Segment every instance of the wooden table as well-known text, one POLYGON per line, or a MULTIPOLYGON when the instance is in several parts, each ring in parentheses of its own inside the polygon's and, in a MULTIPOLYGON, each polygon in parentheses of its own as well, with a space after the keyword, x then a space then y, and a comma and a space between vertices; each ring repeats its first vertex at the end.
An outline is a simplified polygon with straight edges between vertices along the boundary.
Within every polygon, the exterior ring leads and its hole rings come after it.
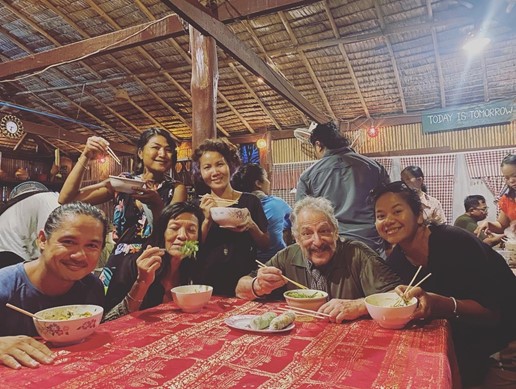
POLYGON ((400 330, 381 329, 373 320, 366 319, 340 324, 335 324, 320 320, 296 321, 294 329, 287 333, 262 335, 229 328, 223 321, 232 315, 258 314, 272 309, 280 303, 264 304, 237 299, 224 299, 213 297, 209 304, 199 313, 190 314, 182 313, 171 303, 136 313, 101 325, 94 334, 80 344, 54 350, 58 355, 54 364, 32 369, 12 370, 0 365, 0 386, 44 388, 137 388, 141 387, 178 388, 388 388, 451 388, 458 379, 448 323, 443 320, 436 320, 426 324, 400 330))

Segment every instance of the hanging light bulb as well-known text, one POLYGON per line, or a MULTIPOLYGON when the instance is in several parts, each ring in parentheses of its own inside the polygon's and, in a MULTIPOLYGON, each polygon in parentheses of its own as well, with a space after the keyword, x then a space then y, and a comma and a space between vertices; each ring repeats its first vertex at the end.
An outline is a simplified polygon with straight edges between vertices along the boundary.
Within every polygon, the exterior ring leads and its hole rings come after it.
POLYGON ((261 138, 257 140, 256 145, 258 149, 265 149, 267 146, 267 141, 265 139, 261 138))
POLYGON ((378 127, 377 129, 374 125, 370 125, 372 126, 367 129, 367 135, 372 138, 378 136, 379 132, 378 127))

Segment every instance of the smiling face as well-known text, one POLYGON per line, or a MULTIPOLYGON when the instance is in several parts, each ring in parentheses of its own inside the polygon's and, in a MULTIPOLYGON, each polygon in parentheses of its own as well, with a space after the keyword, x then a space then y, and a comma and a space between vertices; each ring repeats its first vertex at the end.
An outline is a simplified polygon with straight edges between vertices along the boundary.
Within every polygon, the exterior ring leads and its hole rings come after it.
POLYGON ((171 168, 173 152, 172 146, 168 143, 166 138, 160 135, 157 135, 150 138, 143 148, 138 151, 138 156, 143 162, 144 172, 148 171, 153 172, 162 173, 166 172, 171 168))
POLYGON ((417 231, 419 226, 423 224, 423 218, 422 213, 416 215, 403 196, 397 193, 387 192, 376 199, 375 210, 375 214, 376 218, 375 225, 380 236, 385 240, 391 244, 402 244, 413 239, 417 231))
POLYGON ((304 257, 310 260, 316 266, 321 266, 330 262, 336 250, 336 242, 338 238, 338 232, 323 212, 309 209, 304 209, 298 214, 297 219, 298 230, 296 234, 296 241, 300 246, 304 257))
POLYGON ((91 216, 79 214, 63 218, 60 225, 47 238, 42 230, 39 234, 39 245, 42 252, 40 258, 44 264, 46 272, 54 279, 71 282, 79 280, 91 273, 97 264, 99 258, 103 247, 103 226, 100 221, 91 216))
POLYGON ((505 164, 501 167, 501 171, 507 185, 508 186, 514 190, 516 190, 516 165, 512 164, 505 164))
POLYGON ((185 212, 180 214, 176 217, 169 220, 167 227, 164 234, 165 250, 174 258, 183 258, 184 256, 181 251, 186 241, 198 241, 199 226, 199 222, 197 218, 194 214, 185 212))
POLYGON ((202 178, 206 185, 214 192, 223 192, 229 184, 230 180, 230 168, 222 154, 215 151, 207 151, 200 157, 199 162, 200 170, 202 178))

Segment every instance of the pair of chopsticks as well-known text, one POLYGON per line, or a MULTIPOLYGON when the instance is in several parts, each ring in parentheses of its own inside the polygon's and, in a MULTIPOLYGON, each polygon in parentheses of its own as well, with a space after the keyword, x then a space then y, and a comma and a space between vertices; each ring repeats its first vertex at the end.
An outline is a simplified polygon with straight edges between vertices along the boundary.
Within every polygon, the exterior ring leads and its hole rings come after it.
POLYGON ((5 303, 7 307, 19 312, 30 317, 34 318, 39 319, 38 316, 37 316, 30 312, 18 307, 13 305, 9 303, 5 303))
POLYGON ((289 307, 277 307, 276 309, 283 312, 290 311, 292 311, 301 315, 308 316, 320 319, 322 319, 330 317, 330 315, 329 314, 301 308, 297 307, 287 306, 289 307))
MULTIPOLYGON (((309 289, 309 288, 287 277, 282 275, 283 279, 284 279, 289 282, 290 282, 301 289, 309 289)), ((257 263, 259 267, 267 267, 266 265, 257 260, 256 259, 256 263, 257 263)))
POLYGON ((117 164, 121 165, 121 161, 120 160, 109 146, 108 145, 107 150, 108 154, 112 157, 117 164))
POLYGON ((427 274, 424 278, 419 281, 416 285, 412 286, 412 284, 415 280, 422 267, 421 264, 418 269, 409 284, 407 288, 403 294, 395 304, 394 306, 399 306, 403 303, 408 301, 407 300, 406 296, 409 291, 414 288, 417 287, 423 283, 426 279, 430 277, 432 273, 427 274))

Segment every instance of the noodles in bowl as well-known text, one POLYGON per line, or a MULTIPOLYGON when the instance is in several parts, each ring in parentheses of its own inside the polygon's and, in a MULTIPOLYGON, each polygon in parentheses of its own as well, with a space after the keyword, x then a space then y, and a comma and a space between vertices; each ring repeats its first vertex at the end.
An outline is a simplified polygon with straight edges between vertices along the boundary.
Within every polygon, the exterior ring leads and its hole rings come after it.
POLYGON ((103 307, 95 305, 66 305, 47 309, 37 312, 33 320, 37 331, 43 339, 55 345, 61 346, 73 344, 81 342, 88 336, 93 333, 100 323, 103 313, 103 307))
POLYGON ((398 295, 392 291, 387 293, 380 293, 371 295, 365 298, 366 307, 370 315, 381 327, 391 329, 399 329, 404 327, 410 320, 412 315, 417 307, 417 299, 414 297, 406 302, 398 295))

